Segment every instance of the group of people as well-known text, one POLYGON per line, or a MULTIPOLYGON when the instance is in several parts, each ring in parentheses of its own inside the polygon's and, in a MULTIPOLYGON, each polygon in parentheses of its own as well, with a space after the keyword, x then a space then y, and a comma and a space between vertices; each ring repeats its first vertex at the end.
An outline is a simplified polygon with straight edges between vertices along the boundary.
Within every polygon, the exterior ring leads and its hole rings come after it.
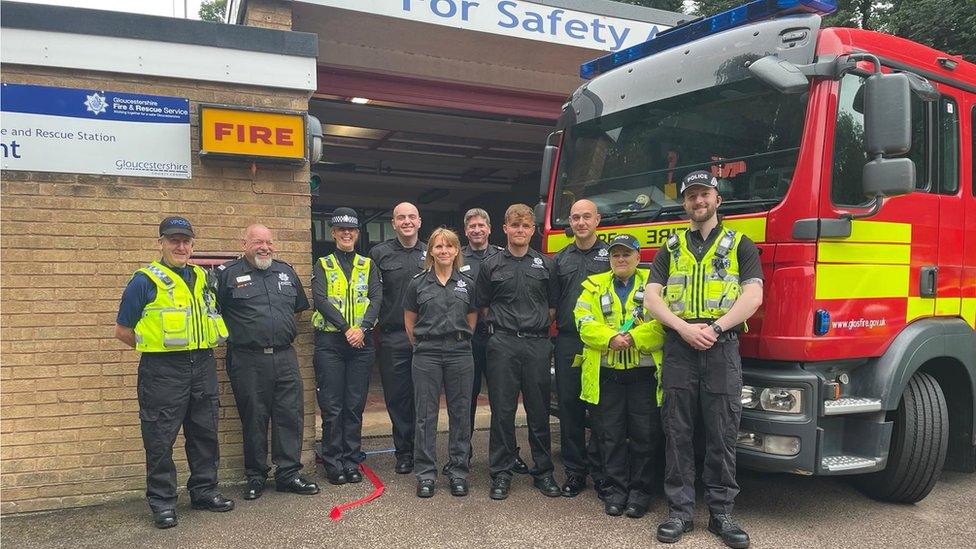
MULTIPOLYGON (((536 227, 532 210, 522 203, 508 207, 502 227, 507 246, 489 245, 490 217, 483 209, 470 209, 463 218, 467 247, 451 229, 437 228, 425 243, 420 241, 421 215, 412 203, 395 206, 391 221, 397 237, 375 246, 367 256, 356 253, 360 223, 354 209, 337 208, 328 222, 337 250, 314 262, 312 279, 315 380, 323 427, 320 455, 330 484, 360 483, 362 419, 377 340, 384 397, 392 423, 397 473, 416 475, 416 496, 429 499, 437 491, 438 464, 435 441, 441 392, 446 396, 449 425, 448 458, 442 470, 453 496, 468 495, 473 425, 482 376, 486 378, 491 414, 488 455, 491 500, 507 499, 515 472, 530 473, 535 487, 547 497, 575 496, 585 490, 590 476, 608 516, 644 517, 652 496, 656 458, 663 437, 668 518, 658 526, 657 540, 672 544, 692 529, 695 472, 694 431, 698 414, 703 415, 705 455, 702 477, 711 518, 707 527, 731 547, 748 547, 749 537, 730 517, 736 493, 735 456, 742 383, 737 334, 762 302, 762 274, 755 244, 720 221, 717 181, 708 171, 688 173, 680 190, 691 227, 672 233, 648 269, 640 268, 640 241, 624 233, 607 242, 596 238, 601 216, 592 200, 574 202, 569 217, 574 241, 551 259, 529 246, 536 227), (565 483, 555 481, 550 432, 550 358, 554 353, 565 483), (532 467, 522 462, 516 440, 515 417, 520 394, 526 416, 532 467)), ((310 306, 300 281, 291 266, 275 259, 271 230, 259 224, 245 229, 242 257, 218 267, 215 278, 189 262, 194 234, 188 220, 172 216, 159 225, 161 259, 136 272, 123 294, 115 336, 142 353, 139 371, 140 418, 147 457, 147 496, 157 528, 175 526, 176 476, 171 447, 182 424, 191 474, 187 485, 193 507, 225 512, 235 505, 217 491, 217 400, 213 347, 229 337, 227 367, 244 431, 245 499, 260 498, 271 470, 267 463, 268 423, 272 422, 272 457, 276 490, 301 494, 317 494, 319 486, 301 476, 302 383, 293 346, 298 314, 310 306)))

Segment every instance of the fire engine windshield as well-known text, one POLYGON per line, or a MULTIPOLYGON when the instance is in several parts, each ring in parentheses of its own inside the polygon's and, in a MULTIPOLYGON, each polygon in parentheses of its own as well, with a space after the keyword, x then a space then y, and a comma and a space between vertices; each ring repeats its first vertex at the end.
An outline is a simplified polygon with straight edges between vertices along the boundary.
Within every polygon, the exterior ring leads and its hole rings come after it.
POLYGON ((553 226, 566 226, 571 205, 576 200, 586 198, 594 201, 606 221, 643 222, 660 218, 675 218, 684 214, 678 192, 682 177, 693 170, 710 170, 719 180, 719 191, 723 198, 722 212, 727 214, 766 211, 782 199, 791 181, 798 154, 808 94, 786 95, 772 90, 751 78, 736 82, 665 99, 585 121, 567 129, 562 144, 553 201, 553 226))

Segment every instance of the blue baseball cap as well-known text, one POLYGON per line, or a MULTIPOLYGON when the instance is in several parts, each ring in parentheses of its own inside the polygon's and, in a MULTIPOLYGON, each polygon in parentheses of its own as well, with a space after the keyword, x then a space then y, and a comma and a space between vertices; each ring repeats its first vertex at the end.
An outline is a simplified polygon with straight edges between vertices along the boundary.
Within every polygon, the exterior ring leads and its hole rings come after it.
POLYGON ((178 216, 172 216, 164 219, 159 226, 159 237, 165 236, 179 234, 191 237, 192 239, 195 235, 193 229, 189 221, 185 218, 178 216))
POLYGON ((608 250, 612 250, 613 247, 618 246, 624 246, 638 252, 640 251, 640 245, 638 241, 634 236, 626 234, 616 236, 609 244, 608 250))

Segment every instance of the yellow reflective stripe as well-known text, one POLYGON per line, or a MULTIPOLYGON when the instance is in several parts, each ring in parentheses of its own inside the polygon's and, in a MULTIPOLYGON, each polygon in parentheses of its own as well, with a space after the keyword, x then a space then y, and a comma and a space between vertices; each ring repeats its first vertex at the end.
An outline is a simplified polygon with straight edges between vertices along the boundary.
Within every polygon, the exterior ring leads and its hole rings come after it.
POLYGON ((912 228, 910 223, 903 223, 857 220, 852 220, 852 236, 830 239, 824 236, 824 240, 840 240, 846 242, 861 242, 894 243, 911 244, 912 228))
POLYGON ((932 316, 934 310, 935 300, 934 298, 912 297, 907 297, 906 314, 906 323, 907 323, 919 318, 932 316))
POLYGON ((911 246, 907 244, 881 244, 837 242, 819 242, 817 250, 817 262, 828 263, 886 264, 906 265, 910 263, 911 253, 911 246))
POLYGON ((959 316, 961 313, 961 297, 945 297, 941 298, 937 297, 935 303, 935 316, 959 316))
POLYGON ((976 330, 976 298, 961 298, 961 308, 960 313, 962 318, 972 327, 976 330))
POLYGON ((816 268, 815 298, 819 300, 832 299, 854 299, 904 297, 908 295, 909 277, 910 268, 906 265, 862 265, 818 264, 816 268))
MULTIPOLYGON (((668 235, 677 230, 689 228, 688 221, 675 223, 649 224, 628 226, 608 229, 604 228, 596 230, 597 237, 603 241, 608 242, 617 236, 625 234, 633 236, 639 241, 642 248, 651 248, 656 249, 663 245, 668 235)), ((766 217, 761 217, 738 219, 723 219, 723 226, 737 231, 747 236, 756 243, 766 242, 766 217)), ((567 237, 563 231, 550 233, 546 237, 546 250, 550 253, 556 253, 573 242, 573 237, 567 237)))

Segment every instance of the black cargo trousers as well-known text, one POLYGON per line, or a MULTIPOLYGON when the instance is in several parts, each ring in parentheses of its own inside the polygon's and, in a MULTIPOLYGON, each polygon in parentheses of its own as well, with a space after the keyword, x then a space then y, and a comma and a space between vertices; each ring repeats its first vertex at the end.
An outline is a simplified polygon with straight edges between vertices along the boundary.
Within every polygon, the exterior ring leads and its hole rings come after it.
POLYGON ((730 514, 739 488, 736 479, 736 443, 742 408, 741 403, 742 375, 737 333, 728 331, 707 351, 699 351, 689 346, 675 331, 667 330, 663 350, 662 382, 664 389, 662 416, 666 436, 665 449, 666 462, 664 488, 669 507, 669 517, 692 521, 695 496, 695 470, 694 431, 697 414, 702 413, 705 444, 704 467, 702 473, 706 502, 711 514, 730 514))
POLYGON ((182 426, 185 439, 185 450, 190 471, 187 487, 192 501, 203 501, 217 494, 217 473, 219 456, 217 430, 219 408, 216 363, 212 349, 201 350, 165 352, 143 352, 139 360, 137 387, 142 437, 146 453, 147 499, 152 512, 175 509, 177 498, 177 471, 173 458, 173 445, 182 426))

